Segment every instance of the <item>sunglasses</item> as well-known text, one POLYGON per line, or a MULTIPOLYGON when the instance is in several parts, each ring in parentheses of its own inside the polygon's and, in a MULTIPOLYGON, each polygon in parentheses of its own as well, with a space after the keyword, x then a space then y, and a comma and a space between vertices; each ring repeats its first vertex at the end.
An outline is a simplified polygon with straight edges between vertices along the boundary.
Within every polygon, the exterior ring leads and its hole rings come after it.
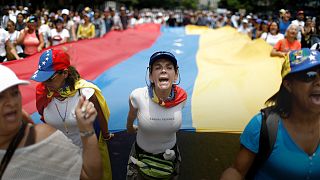
POLYGON ((46 82, 50 82, 54 80, 55 79, 57 75, 62 73, 62 71, 58 71, 56 72, 47 80, 46 81, 46 82))
POLYGON ((316 68, 318 69, 313 69, 309 70, 296 73, 294 76, 296 79, 302 82, 304 82, 308 83, 313 81, 317 79, 318 75, 320 78, 320 68, 316 68))

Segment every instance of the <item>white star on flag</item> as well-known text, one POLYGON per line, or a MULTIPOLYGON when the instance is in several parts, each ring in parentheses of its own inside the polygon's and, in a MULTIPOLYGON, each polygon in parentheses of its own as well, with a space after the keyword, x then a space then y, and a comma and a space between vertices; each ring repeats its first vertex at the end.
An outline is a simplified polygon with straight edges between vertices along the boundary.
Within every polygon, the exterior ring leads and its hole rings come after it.
POLYGON ((313 55, 309 55, 309 59, 312 61, 315 61, 315 56, 313 55))
POLYGON ((318 53, 315 51, 311 51, 311 54, 316 55, 318 53))
POLYGON ((41 69, 42 66, 40 65, 39 64, 38 69, 41 69))
POLYGON ((45 65, 46 64, 45 60, 43 63, 42 61, 42 65, 45 65))
POLYGON ((46 61, 48 61, 48 59, 50 58, 46 57, 46 61))
POLYGON ((38 70, 37 70, 32 77, 35 78, 37 77, 38 70))
POLYGON ((184 46, 182 45, 184 44, 180 43, 177 42, 172 45, 179 47, 184 46))
POLYGON ((171 50, 177 54, 182 54, 184 52, 178 49, 173 49, 171 50))

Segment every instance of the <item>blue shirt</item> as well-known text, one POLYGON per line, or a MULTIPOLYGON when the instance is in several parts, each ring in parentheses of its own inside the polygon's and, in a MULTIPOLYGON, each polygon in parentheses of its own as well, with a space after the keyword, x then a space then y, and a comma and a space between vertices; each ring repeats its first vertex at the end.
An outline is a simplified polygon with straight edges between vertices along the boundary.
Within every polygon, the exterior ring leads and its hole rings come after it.
MULTIPOLYGON (((278 131, 276 141, 272 152, 269 158, 257 173, 255 179, 261 179, 265 180, 274 179, 285 179, 296 180, 309 179, 320 180, 320 149, 319 144, 316 150, 312 155, 309 155, 305 152, 293 141, 283 125, 282 119, 279 120, 278 131)), ((257 115, 253 117, 246 127, 240 138, 240 143, 245 147, 251 151, 257 154, 259 147, 259 140, 262 117, 261 114, 257 114, 257 115)))
POLYGON ((282 20, 280 20, 279 25, 279 30, 281 34, 285 35, 285 33, 288 27, 291 23, 290 21, 285 22, 282 20))

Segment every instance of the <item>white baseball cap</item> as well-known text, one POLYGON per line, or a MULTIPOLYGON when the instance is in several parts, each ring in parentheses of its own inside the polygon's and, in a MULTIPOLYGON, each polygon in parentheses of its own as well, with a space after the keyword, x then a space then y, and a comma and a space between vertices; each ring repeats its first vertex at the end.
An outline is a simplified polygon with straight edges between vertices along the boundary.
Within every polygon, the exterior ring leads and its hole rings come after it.
POLYGON ((62 16, 63 14, 68 15, 69 15, 69 10, 67 9, 63 9, 61 12, 62 16))
POLYGON ((242 22, 243 23, 248 23, 248 20, 247 19, 243 19, 242 22))
POLYGON ((0 65, 0 93, 9 88, 16 85, 25 85, 29 84, 29 81, 19 79, 13 71, 9 68, 3 65, 0 65))

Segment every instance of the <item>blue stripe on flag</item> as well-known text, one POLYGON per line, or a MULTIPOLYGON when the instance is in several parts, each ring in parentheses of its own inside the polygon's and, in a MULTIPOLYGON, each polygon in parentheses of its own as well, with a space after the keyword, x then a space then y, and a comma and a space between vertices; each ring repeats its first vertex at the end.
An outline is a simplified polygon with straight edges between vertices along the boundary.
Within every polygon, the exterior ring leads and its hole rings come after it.
MULTIPOLYGON (((182 129, 194 131, 195 130, 192 126, 192 122, 191 103, 194 84, 197 74, 196 55, 198 48, 199 35, 185 35, 185 28, 174 28, 162 27, 162 33, 153 46, 136 54, 124 61, 109 69, 96 78, 93 82, 101 89, 103 94, 105 97, 111 113, 109 121, 109 130, 113 132, 124 130, 126 129, 126 123, 129 106, 128 102, 130 93, 135 89, 141 87, 146 86, 146 79, 148 82, 148 77, 146 77, 146 73, 149 60, 149 57, 156 51, 164 50, 172 52, 177 57, 181 79, 180 86, 187 91, 188 96, 188 100, 183 111, 183 120, 182 129)), ((34 113, 32 116, 36 123, 40 122, 38 113, 34 113)))

